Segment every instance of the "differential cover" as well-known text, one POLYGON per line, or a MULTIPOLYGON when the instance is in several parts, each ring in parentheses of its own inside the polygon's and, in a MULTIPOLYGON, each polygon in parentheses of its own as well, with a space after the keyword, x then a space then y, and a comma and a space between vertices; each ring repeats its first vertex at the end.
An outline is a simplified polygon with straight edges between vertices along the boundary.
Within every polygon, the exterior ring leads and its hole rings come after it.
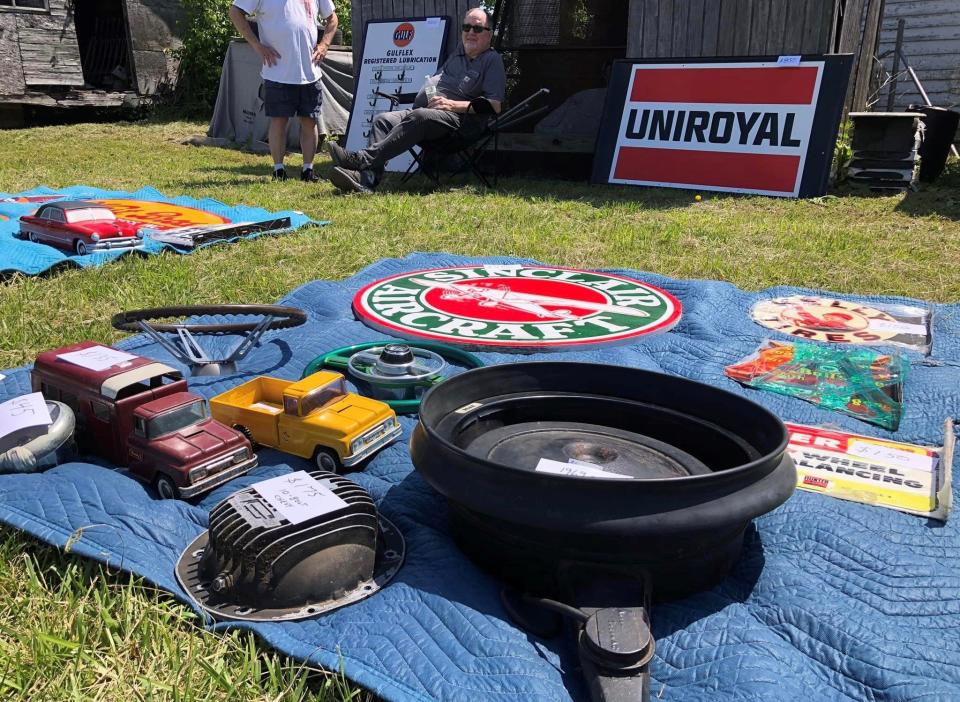
POLYGON ((179 559, 176 571, 178 580, 198 605, 218 619, 261 621, 293 620, 313 617, 366 598, 384 587, 398 571, 404 560, 404 540, 396 527, 379 514, 372 499, 363 487, 335 473, 317 470, 308 475, 336 496, 337 509, 296 522, 285 516, 267 499, 257 492, 256 484, 229 497, 210 510, 209 529, 192 542, 179 559))

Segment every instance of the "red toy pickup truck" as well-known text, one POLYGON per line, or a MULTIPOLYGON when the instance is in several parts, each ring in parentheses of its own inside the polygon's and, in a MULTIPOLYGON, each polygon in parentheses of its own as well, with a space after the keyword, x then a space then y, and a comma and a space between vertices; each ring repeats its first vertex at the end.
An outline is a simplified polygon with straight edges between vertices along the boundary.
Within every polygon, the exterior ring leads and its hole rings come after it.
POLYGON ((148 358, 127 354, 109 367, 96 369, 62 358, 66 354, 86 350, 87 355, 124 353, 87 341, 71 346, 44 352, 38 355, 32 374, 33 391, 41 391, 46 399, 60 401, 72 408, 77 418, 76 438, 80 449, 128 467, 133 475, 153 485, 162 498, 190 498, 208 491, 254 468, 258 462, 249 440, 237 431, 210 418, 206 400, 188 391, 187 384, 178 371, 148 358))

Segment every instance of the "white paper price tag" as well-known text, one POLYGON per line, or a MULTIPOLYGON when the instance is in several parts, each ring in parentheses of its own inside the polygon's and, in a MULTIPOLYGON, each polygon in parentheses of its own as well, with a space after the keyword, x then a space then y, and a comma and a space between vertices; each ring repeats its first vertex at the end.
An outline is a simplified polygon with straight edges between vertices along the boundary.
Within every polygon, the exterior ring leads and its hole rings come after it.
POLYGON ((99 345, 76 351, 58 354, 58 358, 85 368, 96 371, 102 371, 115 366, 120 366, 136 359, 138 357, 109 347, 99 345))
POLYGON ((801 62, 801 56, 797 55, 784 55, 778 57, 777 64, 779 66, 798 66, 801 62))
POLYGON ((865 442, 853 440, 848 445, 847 454, 854 456, 877 461, 888 465, 918 470, 929 471, 933 469, 935 462, 935 457, 902 449, 865 442))
POLYGON ((426 27, 440 27, 440 17, 428 17, 426 20, 426 27))
POLYGON ((52 421, 44 398, 41 393, 37 392, 8 400, 0 405, 0 437, 6 436, 16 431, 35 426, 49 426, 52 421))
POLYGON ((269 503, 284 518, 293 524, 298 524, 307 520, 333 512, 346 507, 347 503, 329 488, 315 479, 304 470, 255 483, 251 487, 269 503))
POLYGON ((535 471, 549 474, 610 479, 632 479, 632 476, 606 471, 598 467, 592 467, 581 462, 575 464, 571 463, 565 463, 545 458, 541 458, 536 466, 535 471))
POLYGON ((926 326, 921 324, 914 324, 885 320, 870 320, 870 330, 885 331, 906 334, 911 334, 925 336, 927 331, 926 326))

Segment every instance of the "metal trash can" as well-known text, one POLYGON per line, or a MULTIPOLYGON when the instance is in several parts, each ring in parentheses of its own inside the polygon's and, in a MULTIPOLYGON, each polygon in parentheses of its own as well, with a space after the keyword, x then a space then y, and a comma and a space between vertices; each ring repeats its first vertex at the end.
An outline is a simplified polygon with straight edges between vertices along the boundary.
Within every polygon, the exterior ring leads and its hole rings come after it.
POLYGON ((933 182, 940 176, 943 171, 960 122, 960 113, 953 110, 940 107, 917 105, 910 105, 907 110, 923 114, 922 118, 925 126, 925 133, 922 145, 919 150, 920 159, 919 180, 923 182, 933 182))

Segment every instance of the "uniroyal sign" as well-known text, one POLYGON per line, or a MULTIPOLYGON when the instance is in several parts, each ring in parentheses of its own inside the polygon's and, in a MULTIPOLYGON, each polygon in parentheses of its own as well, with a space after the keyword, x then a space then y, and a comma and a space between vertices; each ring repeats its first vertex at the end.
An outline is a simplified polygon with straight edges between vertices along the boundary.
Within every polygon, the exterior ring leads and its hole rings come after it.
POLYGON ((832 56, 809 60, 798 60, 786 65, 767 60, 747 60, 739 62, 655 63, 617 62, 608 94, 595 162, 594 181, 602 182, 750 193, 791 197, 821 194, 825 189, 850 63, 848 56, 832 56))

